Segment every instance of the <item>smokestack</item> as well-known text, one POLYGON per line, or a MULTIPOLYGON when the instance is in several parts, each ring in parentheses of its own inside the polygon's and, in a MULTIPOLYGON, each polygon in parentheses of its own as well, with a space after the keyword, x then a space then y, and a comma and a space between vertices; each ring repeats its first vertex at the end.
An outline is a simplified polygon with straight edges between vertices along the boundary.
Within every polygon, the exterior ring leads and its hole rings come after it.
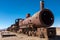
POLYGON ((41 0, 40 3, 40 8, 41 10, 44 9, 44 0, 41 0))

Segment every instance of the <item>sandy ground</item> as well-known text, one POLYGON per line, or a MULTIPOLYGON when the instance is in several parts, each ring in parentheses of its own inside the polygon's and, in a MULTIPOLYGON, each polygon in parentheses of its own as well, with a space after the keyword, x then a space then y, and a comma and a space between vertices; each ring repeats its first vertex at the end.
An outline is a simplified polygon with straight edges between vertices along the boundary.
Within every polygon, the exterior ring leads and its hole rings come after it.
POLYGON ((60 28, 56 28, 56 35, 60 35, 60 28))
MULTIPOLYGON (((43 38, 31 36, 28 36, 24 34, 21 34, 9 32, 10 35, 11 34, 15 34, 17 36, 12 36, 6 37, 2 37, 1 33, 3 33, 1 32, 0 33, 0 40, 60 40, 60 36, 58 36, 54 38, 48 38, 50 39, 46 38, 43 38)), ((60 32, 59 30, 57 34, 60 34, 60 32)), ((9 34, 5 32, 4 32, 3 32, 5 34, 9 34)))
POLYGON ((25 34, 18 34, 10 32, 8 33, 13 34, 17 35, 16 36, 4 37, 1 36, 1 31, 0 33, 0 40, 47 40, 45 37, 44 39, 42 38, 36 37, 24 35, 25 34))

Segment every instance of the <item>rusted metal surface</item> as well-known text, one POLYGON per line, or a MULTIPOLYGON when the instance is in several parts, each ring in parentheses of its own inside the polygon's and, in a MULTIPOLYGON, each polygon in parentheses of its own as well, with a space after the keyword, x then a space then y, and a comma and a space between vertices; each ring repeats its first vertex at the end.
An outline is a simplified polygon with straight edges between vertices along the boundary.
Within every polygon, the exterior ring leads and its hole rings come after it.
POLYGON ((27 18, 23 21, 22 22, 21 26, 22 25, 23 25, 31 23, 36 25, 37 26, 41 26, 39 27, 44 26, 51 26, 54 22, 54 17, 52 13, 49 9, 45 9, 40 12, 35 13, 32 17, 27 18), (45 14, 45 17, 43 17, 44 15, 45 14), (46 13, 44 13, 44 12, 45 12, 46 13), (48 15, 47 16, 47 14, 48 14, 48 15))

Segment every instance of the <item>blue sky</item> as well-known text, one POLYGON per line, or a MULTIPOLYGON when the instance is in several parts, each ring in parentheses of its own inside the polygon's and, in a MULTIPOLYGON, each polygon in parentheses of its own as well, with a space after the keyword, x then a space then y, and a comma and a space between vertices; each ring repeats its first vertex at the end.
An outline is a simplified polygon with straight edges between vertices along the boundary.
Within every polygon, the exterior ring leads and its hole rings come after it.
MULTIPOLYGON (((27 13, 30 13, 31 15, 31 16, 40 10, 40 0, 0 0, 0 29, 3 29, 9 27, 10 25, 15 23, 15 19, 20 18, 25 18, 27 13)), ((60 0, 44 0, 45 2, 45 8, 47 8, 51 10, 53 12, 55 21, 54 22, 53 26, 58 27, 60 26, 60 0)))

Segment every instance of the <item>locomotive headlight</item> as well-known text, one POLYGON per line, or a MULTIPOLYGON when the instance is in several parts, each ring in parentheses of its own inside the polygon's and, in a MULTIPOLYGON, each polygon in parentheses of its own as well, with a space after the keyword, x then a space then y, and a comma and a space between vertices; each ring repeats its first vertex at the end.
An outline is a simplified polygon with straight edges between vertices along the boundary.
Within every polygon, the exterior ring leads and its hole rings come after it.
POLYGON ((52 25, 54 21, 54 17, 52 12, 48 9, 43 9, 40 13, 42 14, 39 15, 43 24, 47 26, 51 26, 52 25))

